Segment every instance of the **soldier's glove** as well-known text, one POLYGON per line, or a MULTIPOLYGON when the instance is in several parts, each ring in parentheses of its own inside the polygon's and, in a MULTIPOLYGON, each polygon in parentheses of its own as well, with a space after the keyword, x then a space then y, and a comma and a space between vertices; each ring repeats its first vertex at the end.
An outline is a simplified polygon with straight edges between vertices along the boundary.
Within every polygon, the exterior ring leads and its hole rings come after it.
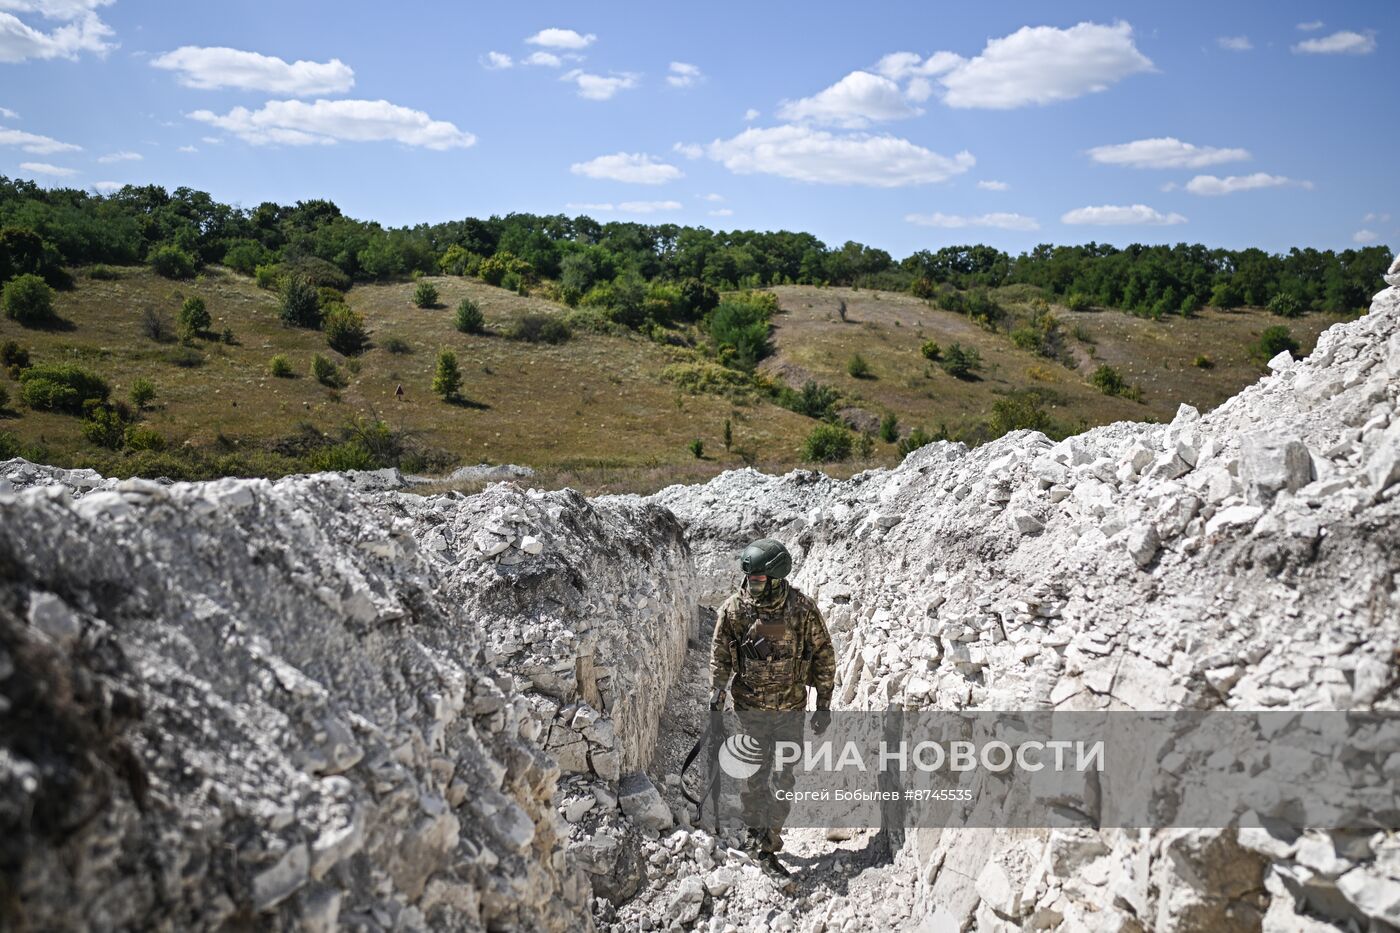
POLYGON ((717 687, 713 692, 710 699, 709 708, 712 711, 722 711, 724 707, 726 691, 723 687, 717 687))
POLYGON ((831 722, 831 710, 822 709, 814 712, 811 721, 814 734, 820 736, 826 731, 831 722))

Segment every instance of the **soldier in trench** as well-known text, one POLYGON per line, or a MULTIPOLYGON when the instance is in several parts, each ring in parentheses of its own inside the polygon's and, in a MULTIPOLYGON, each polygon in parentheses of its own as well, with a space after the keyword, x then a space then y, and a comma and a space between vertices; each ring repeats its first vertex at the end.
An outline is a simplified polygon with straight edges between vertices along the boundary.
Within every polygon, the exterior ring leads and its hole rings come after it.
POLYGON ((751 847, 765 868, 783 877, 789 874, 775 854, 782 846, 782 830, 791 806, 778 792, 792 790, 795 780, 792 768, 772 770, 772 741, 802 741, 808 686, 817 692, 812 731, 819 735, 828 728, 835 673, 835 654, 828 631, 814 600, 787 581, 793 561, 785 545, 767 537, 750 543, 739 557, 743 575, 738 588, 719 608, 711 649, 712 709, 722 708, 726 690, 731 696, 743 732, 764 734, 762 765, 745 784, 741 797, 751 847))

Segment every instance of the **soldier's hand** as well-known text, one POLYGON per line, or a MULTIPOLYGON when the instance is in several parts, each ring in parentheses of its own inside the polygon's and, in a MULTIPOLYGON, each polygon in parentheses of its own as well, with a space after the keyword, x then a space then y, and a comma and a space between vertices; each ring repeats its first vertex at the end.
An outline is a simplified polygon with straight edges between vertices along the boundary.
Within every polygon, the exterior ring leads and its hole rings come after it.
POLYGON ((813 713, 811 722, 814 734, 820 736, 826 731, 831 722, 831 714, 830 710, 818 710, 813 713))

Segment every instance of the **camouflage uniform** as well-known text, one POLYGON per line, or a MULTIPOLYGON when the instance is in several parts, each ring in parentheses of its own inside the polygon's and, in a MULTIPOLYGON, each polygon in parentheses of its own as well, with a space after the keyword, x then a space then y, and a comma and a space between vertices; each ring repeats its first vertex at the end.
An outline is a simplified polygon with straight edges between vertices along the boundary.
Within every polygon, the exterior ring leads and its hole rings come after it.
POLYGON ((782 847, 781 833, 791 802, 777 799, 777 791, 791 791, 796 779, 792 768, 771 772, 771 750, 776 740, 801 742, 807 686, 817 689, 817 710, 829 709, 834 686, 835 654, 825 623, 814 601, 783 580, 773 580, 775 592, 762 601, 753 599, 743 585, 720 606, 712 643, 711 660, 712 683, 716 690, 729 687, 743 732, 763 736, 764 759, 759 772, 745 783, 741 798, 746 818, 762 851, 776 851, 782 847), (741 647, 747 638, 762 634, 773 649, 766 660, 746 655, 741 647), (781 716, 765 715, 774 712, 787 713, 781 716))

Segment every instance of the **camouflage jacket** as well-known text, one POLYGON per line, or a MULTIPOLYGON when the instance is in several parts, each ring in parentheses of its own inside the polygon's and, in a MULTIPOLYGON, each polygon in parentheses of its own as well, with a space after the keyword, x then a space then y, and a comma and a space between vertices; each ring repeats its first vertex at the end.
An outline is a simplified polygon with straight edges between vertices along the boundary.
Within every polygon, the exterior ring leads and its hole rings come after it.
POLYGON ((829 709, 834 686, 835 654, 827 628, 814 600, 788 584, 786 599, 770 609, 760 608, 742 588, 727 599, 719 609, 712 642, 710 666, 714 688, 727 687, 731 673, 735 675, 731 690, 737 709, 797 710, 805 708, 807 685, 816 688, 818 709, 829 709), (754 658, 740 648, 747 638, 762 634, 771 648, 767 659, 754 658))

